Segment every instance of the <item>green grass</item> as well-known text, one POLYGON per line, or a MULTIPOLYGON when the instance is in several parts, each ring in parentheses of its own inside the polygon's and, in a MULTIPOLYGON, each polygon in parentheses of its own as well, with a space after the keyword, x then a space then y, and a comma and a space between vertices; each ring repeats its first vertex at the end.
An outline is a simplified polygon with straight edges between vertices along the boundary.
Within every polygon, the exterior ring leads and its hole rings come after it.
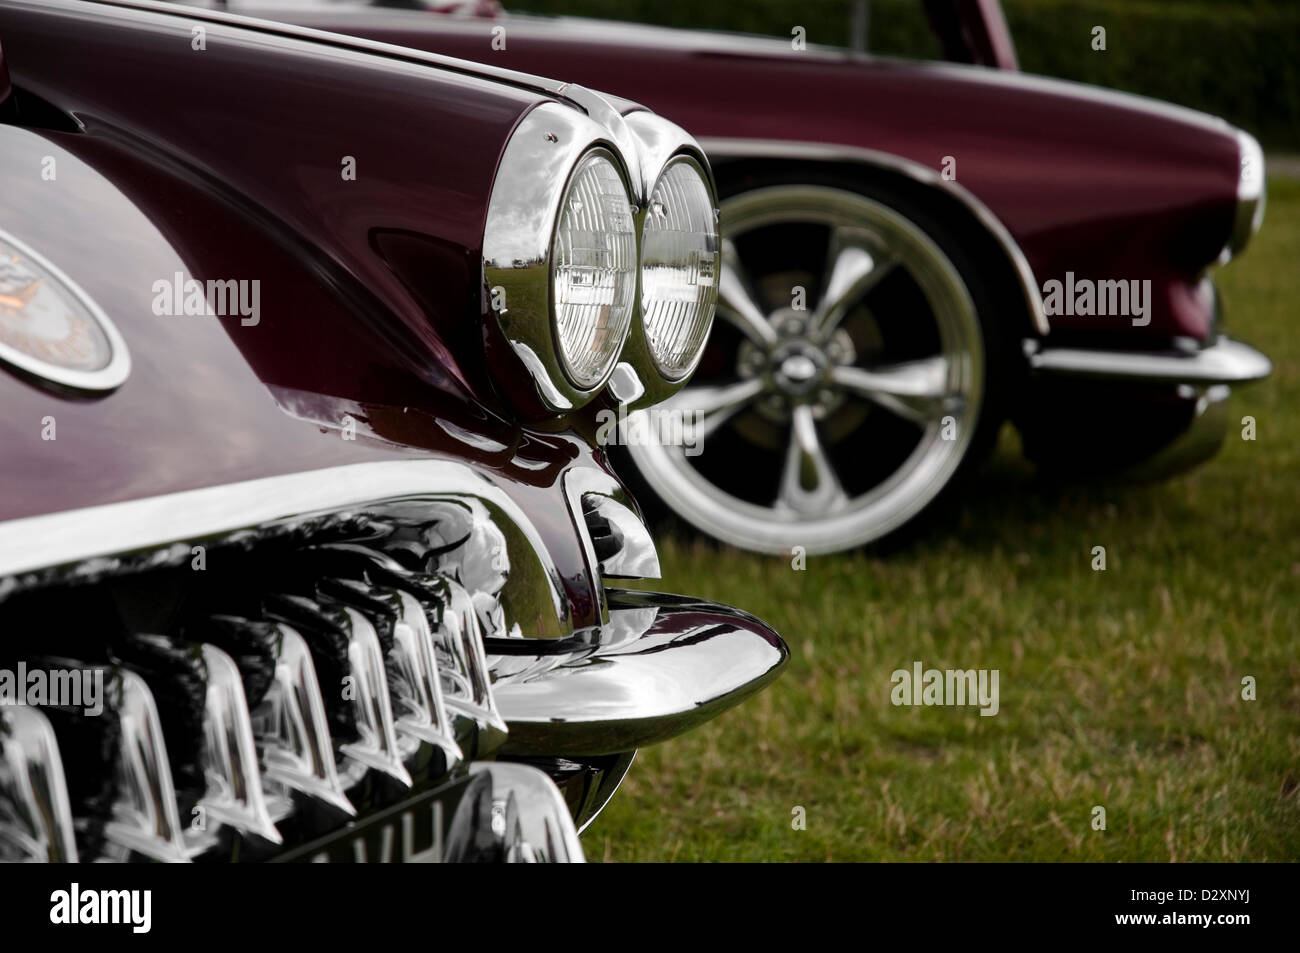
POLYGON ((1276 367, 1269 381, 1233 393, 1233 419, 1254 415, 1259 439, 1246 443, 1234 427, 1220 456, 1191 474, 1154 486, 1050 487, 1016 456, 1011 434, 952 520, 885 559, 860 553, 812 558, 800 573, 785 559, 749 555, 687 538, 663 539, 664 587, 742 606, 771 622, 792 646, 790 666, 771 688, 698 731, 641 753, 619 795, 583 837, 591 860, 884 860, 1191 861, 1300 859, 1300 419, 1300 337, 1295 326, 1300 292, 1300 182, 1273 181, 1266 224, 1249 252, 1218 275, 1231 331, 1270 354, 1276 367), (1000 669, 1001 713, 981 718, 974 709, 893 707, 889 673, 916 660, 929 667, 1000 669), (1092 572, 1090 550, 1106 546, 1108 571, 1092 572), (1256 702, 1239 698, 1245 674, 1259 682, 1256 702), (1091 830, 1093 806, 1106 807, 1107 831, 1091 830), (792 830, 793 807, 806 808, 807 830, 792 830))

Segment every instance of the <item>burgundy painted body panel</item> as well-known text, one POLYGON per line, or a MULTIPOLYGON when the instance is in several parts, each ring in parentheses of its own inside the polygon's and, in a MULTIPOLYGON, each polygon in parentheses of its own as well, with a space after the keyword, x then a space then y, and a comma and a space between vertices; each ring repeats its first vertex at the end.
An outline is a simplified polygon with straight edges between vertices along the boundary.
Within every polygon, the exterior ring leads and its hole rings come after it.
POLYGON ((113 320, 131 350, 132 374, 116 392, 96 398, 70 398, 0 367, 0 437, 5 475, 0 521, 288 473, 374 460, 446 457, 470 463, 511 494, 535 523, 568 590, 575 626, 598 622, 592 579, 562 488, 563 473, 575 464, 606 468, 603 452, 561 420, 552 434, 525 429, 509 418, 483 367, 480 247, 487 200, 500 150, 519 117, 542 96, 474 78, 312 48, 310 44, 213 25, 204 52, 193 52, 185 19, 71 4, 66 8, 0 8, 0 30, 14 83, 76 116, 84 132, 40 130, 0 124, 0 216, 4 228, 59 265, 113 320), (199 279, 259 279, 260 321, 245 327, 239 317, 158 315, 153 285, 178 273, 199 279), (357 180, 343 180, 339 161, 347 154, 358 158, 357 180), (341 438, 345 413, 356 422, 356 440, 341 438), (57 420, 56 440, 41 437, 46 416, 57 420), (55 180, 40 177, 45 157, 54 159, 55 180))
POLYGON ((1040 285, 1051 278, 1151 279, 1151 324, 1134 328, 1127 316, 1053 317, 1053 332, 1102 334, 1122 331, 1133 346, 1177 335, 1206 339, 1214 312, 1199 282, 1228 239, 1235 207, 1239 157, 1233 129, 1218 119, 1155 101, 1001 69, 883 59, 833 50, 792 51, 790 42, 574 19, 513 16, 479 19, 377 10, 301 10, 269 15, 316 27, 559 77, 631 98, 682 125, 698 138, 724 137, 834 144, 886 152, 939 171, 946 155, 956 159, 956 179, 999 218, 1022 248, 1040 285), (506 26, 507 49, 492 50, 492 28, 506 26))

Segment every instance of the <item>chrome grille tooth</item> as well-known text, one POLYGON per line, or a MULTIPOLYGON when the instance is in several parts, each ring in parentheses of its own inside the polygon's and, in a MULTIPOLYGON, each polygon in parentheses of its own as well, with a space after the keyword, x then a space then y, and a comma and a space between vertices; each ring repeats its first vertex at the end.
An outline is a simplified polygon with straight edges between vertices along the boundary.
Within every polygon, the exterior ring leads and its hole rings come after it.
POLYGON ((442 647, 454 664, 452 683, 464 688, 447 696, 447 704, 470 715, 503 732, 507 730, 505 722, 499 713, 492 692, 490 672, 486 659, 477 607, 468 591, 456 581, 443 577, 437 577, 446 587, 447 601, 438 624, 434 626, 435 642, 442 647))
POLYGON ((417 600, 410 593, 398 592, 402 607, 402 617, 395 640, 411 669, 411 683, 416 694, 410 711, 402 720, 414 734, 439 746, 449 756, 448 770, 465 758, 455 738, 443 697, 439 666, 433 635, 427 616, 417 600))
MULTIPOLYGON (((414 597, 424 610, 434 645, 445 709, 470 717, 491 735, 502 737, 508 730, 492 696, 490 671, 482 638, 482 624, 496 624, 500 616, 497 596, 487 592, 477 603, 467 588, 445 571, 433 573, 408 570, 390 556, 359 544, 337 543, 311 548, 315 555, 336 569, 344 567, 375 585, 390 586, 414 597)), ((488 555, 475 561, 474 576, 490 586, 504 585, 509 566, 502 549, 492 549, 493 535, 480 532, 481 552, 488 555)), ((451 567, 456 549, 471 540, 473 533, 457 531, 457 527, 445 524, 443 530, 453 535, 453 541, 439 549, 439 564, 451 567)), ((449 504, 443 510, 476 522, 470 510, 449 504)), ((431 530, 425 535, 436 543, 438 538, 431 530)))
POLYGON ((362 613, 349 607, 343 607, 350 623, 348 656, 353 684, 353 701, 359 740, 341 745, 341 752, 360 764, 379 771, 408 787, 414 784, 403 763, 396 735, 392 708, 381 646, 375 629, 362 613))
POLYGON ((78 862, 70 803, 61 756, 52 726, 42 713, 32 708, 20 707, 8 712, 0 712, 0 862, 78 862))
POLYGON ((447 757, 447 771, 465 758, 454 736, 443 701, 433 638, 424 609, 416 598, 406 591, 373 586, 361 582, 328 580, 321 586, 326 595, 361 612, 373 623, 388 626, 387 653, 385 659, 397 734, 416 743, 426 742, 437 746, 447 757))
POLYGON ((282 838, 271 819, 263 788, 250 716, 239 671, 231 657, 214 645, 203 643, 201 649, 208 676, 205 704, 203 769, 208 788, 198 804, 214 819, 245 834, 252 834, 277 845, 282 843, 282 838))
POLYGON ((117 708, 121 727, 118 772, 119 794, 105 828, 105 839, 120 848, 163 862, 189 862, 190 856, 183 839, 172 776, 161 725, 153 695, 142 677, 122 668, 118 672, 120 698, 117 708))
POLYGON ((349 816, 356 816, 356 810, 345 794, 336 768, 324 701, 306 640, 289 625, 275 624, 280 637, 273 680, 262 702, 251 715, 255 735, 264 752, 264 783, 271 791, 279 795, 279 789, 297 791, 335 807, 349 816))

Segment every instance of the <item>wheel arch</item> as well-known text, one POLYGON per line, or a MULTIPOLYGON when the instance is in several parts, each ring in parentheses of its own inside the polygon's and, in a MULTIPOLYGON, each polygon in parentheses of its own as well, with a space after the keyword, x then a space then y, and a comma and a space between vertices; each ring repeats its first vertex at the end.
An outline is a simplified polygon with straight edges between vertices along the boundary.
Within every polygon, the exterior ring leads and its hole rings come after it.
POLYGON ((964 244, 974 262, 990 276, 989 290, 998 307, 1008 310, 1006 325, 1030 336, 1045 336, 1049 330, 1037 281, 1022 249, 996 215, 979 199, 955 181, 945 180, 937 171, 906 158, 861 147, 788 141, 704 137, 700 139, 721 187, 747 174, 814 168, 822 175, 875 184, 900 193, 943 219, 959 237, 969 240, 964 244))

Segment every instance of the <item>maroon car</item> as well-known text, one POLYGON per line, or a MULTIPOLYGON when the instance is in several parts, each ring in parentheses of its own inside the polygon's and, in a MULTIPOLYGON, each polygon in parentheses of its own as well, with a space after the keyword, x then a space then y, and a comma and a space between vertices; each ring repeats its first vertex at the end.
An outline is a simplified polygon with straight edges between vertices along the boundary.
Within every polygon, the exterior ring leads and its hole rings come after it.
POLYGON ((638 748, 688 730, 767 684, 785 664, 786 647, 766 625, 741 611, 680 596, 621 590, 619 579, 658 577, 656 546, 594 437, 602 412, 643 409, 678 392, 699 359, 715 305, 719 253, 714 180, 699 145, 678 127, 634 104, 528 74, 157 2, 0 1, 0 652, 0 860, 581 860, 577 833, 611 798, 638 748))
POLYGON ((722 202, 723 262, 718 323, 699 371, 672 405, 690 416, 689 441, 630 441, 627 451, 639 477, 676 513, 706 533, 739 546, 773 552, 836 550, 880 539, 911 523, 986 454, 1004 420, 1014 421, 1030 458, 1063 472, 1155 477, 1184 469, 1214 454, 1225 432, 1228 387, 1268 375, 1265 357, 1225 336, 1212 270, 1242 251, 1263 218, 1265 166, 1256 140, 1219 119, 1136 96, 1021 74, 997 0, 931 0, 926 9, 952 63, 906 61, 805 44, 797 29, 785 40, 502 13, 495 3, 442 3, 427 11, 378 10, 362 4, 310 4, 275 12, 275 0, 230 0, 230 6, 323 29, 530 71, 546 72, 636 99, 683 126, 701 142, 715 170, 722 202))

